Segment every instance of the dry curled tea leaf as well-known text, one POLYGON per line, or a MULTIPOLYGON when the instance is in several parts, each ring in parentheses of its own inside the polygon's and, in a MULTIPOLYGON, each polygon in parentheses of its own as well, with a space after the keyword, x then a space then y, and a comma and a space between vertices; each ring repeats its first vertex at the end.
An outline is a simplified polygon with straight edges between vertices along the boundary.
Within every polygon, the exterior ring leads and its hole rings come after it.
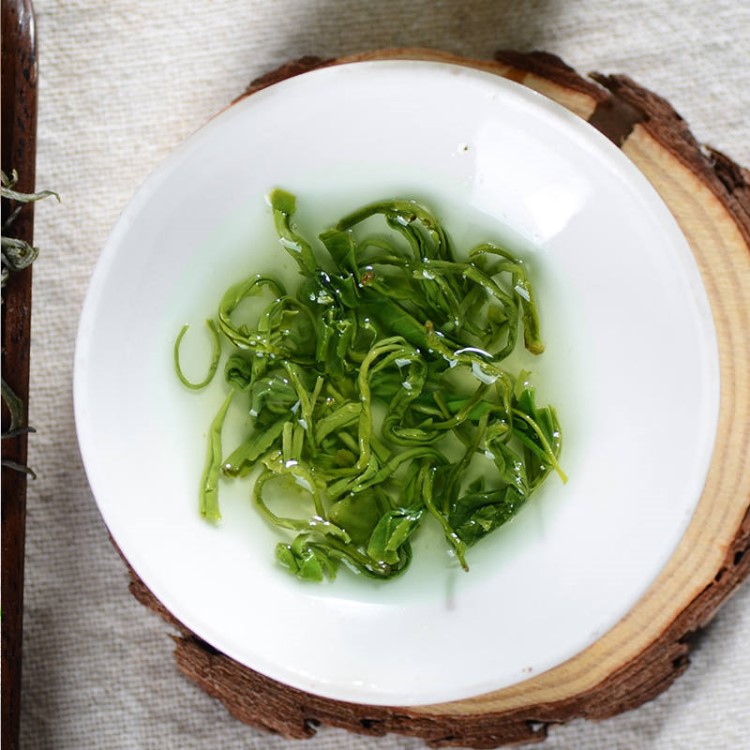
MULTIPOLYGON (((18 179, 18 174, 14 169, 9 177, 3 170, 0 181, 2 199, 9 201, 12 208, 3 223, 1 240, 2 252, 1 286, 4 291, 12 273, 21 271, 30 266, 36 259, 39 253, 38 248, 23 240, 10 236, 13 230, 13 225, 24 205, 52 196, 60 201, 59 194, 47 190, 34 193, 23 193, 14 189, 18 179)), ((24 404, 3 378, 2 383, 2 400, 10 414, 8 428, 2 432, 2 439, 14 437, 24 432, 34 432, 33 428, 24 424, 24 404)), ((35 474, 29 467, 3 458, 2 466, 25 473, 35 479, 35 474)))

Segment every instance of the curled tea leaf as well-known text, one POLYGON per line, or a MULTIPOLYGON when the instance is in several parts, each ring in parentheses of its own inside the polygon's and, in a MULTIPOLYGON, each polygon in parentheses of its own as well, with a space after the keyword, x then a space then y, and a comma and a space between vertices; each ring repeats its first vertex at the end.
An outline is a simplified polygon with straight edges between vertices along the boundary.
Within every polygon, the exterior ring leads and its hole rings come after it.
POLYGON ((216 331, 230 351, 223 374, 249 425, 243 438, 222 460, 219 440, 228 400, 212 424, 200 506, 206 517, 218 517, 219 466, 225 480, 256 474, 251 497, 266 522, 290 539, 277 543, 276 559, 287 571, 305 582, 333 579, 342 564, 357 573, 384 581, 404 573, 412 558, 412 543, 423 523, 438 523, 450 552, 466 571, 469 548, 516 515, 552 470, 565 479, 558 461, 562 445, 560 425, 552 407, 538 407, 528 373, 509 373, 504 361, 516 348, 522 329, 524 346, 533 356, 543 352, 534 292, 526 264, 493 242, 479 245, 460 261, 442 224, 426 208, 411 200, 379 201, 353 212, 320 235, 323 260, 294 224, 295 196, 275 189, 269 199, 281 246, 297 263, 302 278, 294 297, 274 278, 255 275, 228 289, 219 303, 216 331), (256 305, 253 318, 237 311, 251 297, 256 305))

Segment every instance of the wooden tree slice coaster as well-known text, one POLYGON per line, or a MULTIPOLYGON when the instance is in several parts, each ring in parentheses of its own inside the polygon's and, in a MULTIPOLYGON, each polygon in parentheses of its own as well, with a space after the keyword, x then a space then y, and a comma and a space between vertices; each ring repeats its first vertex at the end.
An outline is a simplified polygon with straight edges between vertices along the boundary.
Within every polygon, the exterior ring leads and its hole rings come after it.
POLYGON ((695 255, 711 303, 719 345, 721 400, 717 442, 704 493, 685 536, 660 576, 628 615, 590 647, 560 666, 507 689, 456 702, 416 707, 364 706, 317 697, 279 683, 249 669, 211 648, 175 619, 132 572, 131 593, 177 629, 175 658, 180 670, 243 722, 292 738, 311 737, 320 724, 376 736, 392 732, 419 737, 432 747, 455 746, 486 748, 545 739, 548 726, 578 718, 603 719, 641 705, 666 689, 686 669, 692 640, 750 571, 750 187, 750 173, 717 151, 699 144, 668 102, 622 75, 583 77, 548 53, 498 52, 492 61, 469 60, 429 50, 397 49, 332 60, 305 58, 289 63, 253 82, 243 96, 289 77, 324 66, 367 60, 410 59, 445 61, 481 69, 519 82, 545 95, 588 121, 621 148, 655 187, 679 223, 695 255))

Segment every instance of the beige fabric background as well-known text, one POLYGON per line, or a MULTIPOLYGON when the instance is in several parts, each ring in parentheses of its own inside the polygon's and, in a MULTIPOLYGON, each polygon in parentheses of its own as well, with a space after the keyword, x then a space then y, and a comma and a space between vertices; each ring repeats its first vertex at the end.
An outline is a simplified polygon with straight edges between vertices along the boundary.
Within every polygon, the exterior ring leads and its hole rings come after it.
MULTIPOLYGON (((64 204, 43 203, 37 210, 37 241, 43 251, 35 267, 31 414, 38 433, 31 438, 31 462, 39 475, 29 494, 22 743, 26 750, 144 750, 285 749, 299 746, 246 728, 179 675, 172 662, 167 628, 128 596, 125 570, 111 547, 87 485, 76 446, 72 412, 71 371, 77 319, 90 275, 111 225, 140 183, 170 150, 243 89, 248 80, 303 53, 329 56, 388 46, 428 46, 486 58, 497 48, 544 49, 558 54, 581 71, 624 72, 668 98, 702 139, 750 166, 750 2, 746 0, 494 1, 396 0, 205 0, 201 3, 172 0, 36 0, 41 72, 38 185, 59 190, 64 204)), ((612 749, 742 748, 750 746, 750 587, 745 586, 722 610, 695 651, 691 668, 665 695, 641 709, 600 724, 581 722, 551 730, 547 748, 612 749)), ((323 729, 304 750, 419 748, 422 743, 397 737, 369 739, 323 729)))

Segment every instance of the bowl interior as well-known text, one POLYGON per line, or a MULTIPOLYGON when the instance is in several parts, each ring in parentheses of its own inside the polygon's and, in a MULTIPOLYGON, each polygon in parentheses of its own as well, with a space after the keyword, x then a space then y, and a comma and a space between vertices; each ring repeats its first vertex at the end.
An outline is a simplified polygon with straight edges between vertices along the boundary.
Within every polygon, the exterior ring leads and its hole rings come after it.
MULTIPOLYGON (((689 247, 662 200, 624 155, 586 123, 538 94, 490 74, 446 64, 397 61, 353 64, 320 70, 275 85, 231 106, 178 148, 148 179, 122 214, 101 254, 82 313, 75 362, 75 410, 80 447, 94 496, 115 540, 140 577, 175 616, 217 649, 272 678, 322 696, 363 703, 406 705, 456 700, 502 688, 559 664, 592 643, 630 609, 666 563, 692 516, 709 467, 718 411, 718 361, 710 309, 689 247), (385 197, 413 197, 432 207, 461 249, 491 238, 526 256, 536 281, 546 353, 525 365, 534 372, 540 402, 555 404, 566 436, 562 462, 570 481, 564 486, 553 476, 516 519, 471 550, 467 575, 448 559, 438 533, 424 532, 407 575, 383 585, 342 573, 333 584, 311 585, 295 581, 273 563, 275 536, 251 506, 247 481, 222 488, 222 523, 215 527, 200 520, 196 490, 204 461, 207 427, 223 396, 220 378, 200 394, 182 389, 173 372, 172 344, 183 322, 198 326, 212 315, 226 286, 257 271, 294 279, 293 263, 278 245, 265 195, 277 185, 297 194, 299 228, 311 238, 360 204, 385 197)), ((199 363, 206 358, 209 344, 194 336, 185 353, 199 363)))

